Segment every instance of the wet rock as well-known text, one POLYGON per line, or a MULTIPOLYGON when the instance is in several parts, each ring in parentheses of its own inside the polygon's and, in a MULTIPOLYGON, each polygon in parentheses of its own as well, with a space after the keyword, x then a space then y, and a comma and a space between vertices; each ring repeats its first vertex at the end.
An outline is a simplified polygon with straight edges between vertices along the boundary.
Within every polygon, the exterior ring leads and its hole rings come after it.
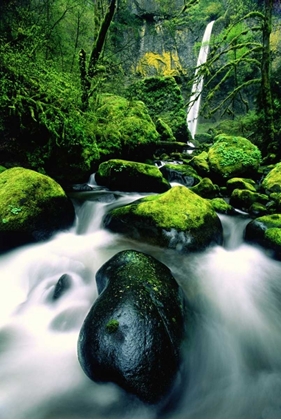
POLYGON ((160 170, 155 166, 142 163, 118 159, 111 159, 111 160, 101 163, 96 174, 96 181, 99 185, 103 185, 112 190, 127 191, 150 192, 162 192, 166 191, 171 187, 167 180, 163 176, 160 170))
POLYGON ((114 382, 143 401, 150 403, 156 403, 168 393, 172 386, 179 368, 180 360, 180 348, 184 333, 184 301, 182 292, 170 271, 165 265, 148 255, 132 250, 126 250, 118 253, 103 265, 99 270, 96 277, 98 289, 100 294, 87 316, 81 329, 78 344, 78 356, 80 364, 85 372, 92 380, 104 382, 109 381, 114 382))
POLYGON ((59 279, 55 287, 53 295, 53 300, 56 300, 60 298, 66 291, 70 289, 72 282, 72 278, 71 276, 67 274, 63 274, 59 279))
POLYGON ((75 214, 73 205, 71 201, 66 195, 62 187, 50 177, 41 174, 35 171, 18 167, 4 170, 0 175, 0 251, 5 251, 23 244, 45 240, 57 231, 69 228, 73 223, 75 219, 75 214))
POLYGON ((219 218, 208 201, 183 186, 175 186, 165 193, 146 197, 136 201, 128 205, 111 210, 105 217, 104 222, 105 227, 115 232, 124 234, 134 239, 140 240, 155 245, 175 249, 180 252, 196 251, 204 249, 211 245, 222 243, 222 226, 219 218))

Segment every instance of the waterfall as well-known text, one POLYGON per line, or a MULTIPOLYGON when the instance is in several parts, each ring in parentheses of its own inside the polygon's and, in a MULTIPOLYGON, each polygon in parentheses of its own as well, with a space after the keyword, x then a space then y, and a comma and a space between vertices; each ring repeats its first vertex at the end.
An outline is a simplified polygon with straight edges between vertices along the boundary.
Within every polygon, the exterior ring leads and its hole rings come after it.
POLYGON ((187 118, 187 125, 193 139, 194 139, 196 132, 199 113, 201 97, 203 86, 203 76, 198 76, 199 67, 206 62, 208 56, 209 50, 209 43, 213 27, 214 21, 211 21, 207 26, 205 30, 201 45, 197 62, 194 81, 192 88, 190 100, 190 105, 188 109, 187 118))

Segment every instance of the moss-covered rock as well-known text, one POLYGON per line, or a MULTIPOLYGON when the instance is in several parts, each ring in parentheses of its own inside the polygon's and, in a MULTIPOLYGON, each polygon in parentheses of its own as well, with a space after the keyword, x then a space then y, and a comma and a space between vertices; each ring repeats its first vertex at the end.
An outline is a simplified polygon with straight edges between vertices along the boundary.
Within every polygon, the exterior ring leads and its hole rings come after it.
POLYGON ((78 355, 81 366, 85 372, 91 379, 102 382, 109 381, 114 382, 147 403, 156 403, 169 392, 176 376, 180 360, 180 347, 184 331, 184 302, 182 292, 170 271, 165 265, 148 255, 132 250, 120 251, 99 269, 96 276, 97 284, 100 295, 87 316, 81 329, 78 344, 78 355))
POLYGON ((60 185, 49 177, 38 173, 32 170, 16 167, 17 168, 8 169, 0 174, 0 250, 3 251, 25 243, 47 239, 55 232, 70 227, 73 222, 75 217, 74 208, 71 202, 60 185))
POLYGON ((95 129, 98 147, 102 158, 115 157, 120 157, 128 159, 142 160, 152 154, 160 137, 144 103, 140 101, 130 100, 116 95, 104 94, 98 97, 96 113, 97 117, 97 125, 95 129))
POLYGON ((107 161, 100 164, 95 178, 97 183, 106 187, 112 190, 127 191, 150 192, 164 192, 171 188, 169 183, 163 176, 160 170, 156 166, 147 164, 117 159, 113 159, 108 161, 107 161))
POLYGON ((247 190, 254 192, 256 192, 255 183, 253 180, 249 179, 235 177, 230 179, 226 182, 226 186, 229 193, 231 194, 234 189, 247 190))
POLYGON ((160 140, 162 141, 175 142, 176 140, 175 135, 174 137, 172 129, 169 126, 162 118, 158 118, 156 121, 156 128, 158 132, 160 135, 160 140))
POLYGON ((251 178, 256 174, 261 162, 261 153, 259 149, 247 139, 242 137, 229 136, 225 135, 220 135, 215 138, 216 141, 213 146, 209 149, 208 156, 208 160, 210 168, 216 175, 223 179, 229 179, 235 177, 240 177, 247 176, 251 178))
POLYGON ((281 261, 281 214, 273 214, 259 217, 253 220, 246 226, 245 233, 245 241, 256 244, 263 247, 268 251, 269 255, 281 261))
POLYGON ((210 174, 210 170, 208 160, 208 154, 205 150, 198 155, 194 156, 190 162, 190 164, 198 173, 200 175, 204 177, 208 176, 210 174))
POLYGON ((230 197, 230 205, 243 211, 248 212, 250 207, 255 203, 265 204, 269 201, 269 197, 267 195, 254 192, 253 192, 249 190, 245 190, 235 189, 232 193, 230 197))
POLYGON ((142 79, 131 85, 128 89, 128 97, 131 99, 135 99, 143 101, 146 105, 152 118, 155 123, 159 118, 168 125, 177 141, 186 143, 188 139, 191 140, 187 127, 186 120, 186 107, 179 87, 173 77, 159 77, 155 76, 142 79))
POLYGON ((197 184, 201 181, 201 177, 197 174, 196 170, 191 166, 186 164, 178 164, 166 163, 165 165, 160 168, 160 170, 165 178, 170 182, 178 182, 185 186, 190 187, 197 184))
POLYGON ((132 238, 156 245, 175 249, 181 252, 201 250, 211 245, 222 243, 222 228, 221 223, 216 213, 209 202, 183 186, 175 186, 165 193, 146 197, 128 205, 111 210, 106 216, 104 220, 105 227, 115 232, 122 233, 132 238))
POLYGON ((218 196, 220 191, 218 185, 214 184, 213 183, 210 178, 203 178, 198 184, 193 187, 191 187, 191 190, 200 196, 204 198, 214 198, 218 196))
POLYGON ((214 198, 210 200, 210 202, 213 208, 217 213, 229 215, 233 215, 236 213, 235 209, 222 198, 221 198, 217 197, 219 198, 214 198))
POLYGON ((281 191, 281 162, 276 164, 274 168, 267 174, 262 183, 262 188, 268 193, 280 193, 281 191))

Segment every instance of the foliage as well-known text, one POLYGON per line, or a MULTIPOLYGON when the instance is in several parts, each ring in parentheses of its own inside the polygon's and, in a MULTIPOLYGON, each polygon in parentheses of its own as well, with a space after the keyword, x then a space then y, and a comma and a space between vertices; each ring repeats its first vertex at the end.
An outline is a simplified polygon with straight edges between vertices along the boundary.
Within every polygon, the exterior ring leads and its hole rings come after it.
POLYGON ((186 125, 186 112, 180 89, 173 77, 150 77, 139 81, 129 86, 127 94, 129 98, 134 98, 143 101, 146 105, 151 116, 156 124, 159 117, 162 121, 170 127, 177 141, 187 142, 188 136, 186 125))
POLYGON ((95 107, 95 111, 97 118, 97 126, 96 130, 97 136, 97 143, 103 159, 111 157, 134 157, 134 160, 138 160, 146 153, 147 147, 156 143, 159 139, 159 135, 154 124, 149 115, 146 107, 142 101, 132 101, 120 96, 108 94, 98 95, 95 107))

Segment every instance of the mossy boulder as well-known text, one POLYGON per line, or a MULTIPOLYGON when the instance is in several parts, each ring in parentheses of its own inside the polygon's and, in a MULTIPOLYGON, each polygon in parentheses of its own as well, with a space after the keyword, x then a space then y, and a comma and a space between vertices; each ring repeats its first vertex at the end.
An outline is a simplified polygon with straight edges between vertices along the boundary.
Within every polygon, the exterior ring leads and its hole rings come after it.
POLYGON ((176 140, 175 135, 174 137, 172 129, 169 126, 162 118, 158 118, 156 121, 156 128, 158 132, 160 135, 160 140, 162 141, 175 142, 176 140))
POLYGON ((150 403, 155 403, 161 400, 169 391, 175 379, 180 364, 180 348, 184 333, 184 302, 182 292, 167 266, 150 256, 133 250, 125 250, 115 255, 98 270, 96 277, 99 296, 87 316, 81 329, 78 344, 78 356, 80 364, 85 372, 92 380, 100 382, 114 382, 143 401, 150 403))
POLYGON ((108 94, 103 94, 98 97, 96 109, 97 123, 95 129, 97 143, 100 154, 103 159, 112 157, 141 160, 146 158, 153 154, 154 149, 160 138, 160 136, 156 129, 156 127, 149 114, 147 108, 143 102, 134 100, 129 100, 121 96, 108 94))
POLYGON ((265 204, 269 201, 269 197, 267 195, 258 193, 249 190, 243 189, 245 190, 235 189, 232 193, 230 197, 230 205, 241 210, 248 212, 250 207, 255 203, 265 204))
POLYGON ((251 178, 256 175, 261 162, 261 153, 257 146, 256 146, 247 139, 242 137, 236 136, 220 135, 215 138, 215 141, 214 145, 210 147, 208 154, 208 160, 211 171, 221 179, 229 179, 235 177, 242 177, 246 176, 251 178))
POLYGON ((246 226, 245 233, 245 240, 251 243, 256 244, 262 247, 274 258, 281 260, 281 214, 273 214, 259 217, 253 220, 246 226))
POLYGON ((154 245, 176 249, 180 252, 195 251, 201 250, 211 245, 222 243, 222 228, 221 223, 216 213, 209 202, 188 189, 184 186, 175 186, 165 193, 156 195, 147 196, 128 205, 111 210, 106 216, 104 220, 105 227, 115 232, 123 233, 129 237, 149 243, 154 245))
POLYGON ((173 77, 169 76, 156 76, 144 78, 130 85, 127 92, 128 98, 143 101, 147 107, 150 115, 154 122, 156 123, 159 118, 171 129, 173 135, 177 141, 186 143, 188 139, 191 140, 189 130, 188 132, 186 121, 186 109, 180 88, 173 77))
POLYGON ((205 150, 198 155, 194 156, 190 162, 190 164, 198 173, 200 175, 204 177, 208 176, 210 174, 210 170, 208 160, 208 154, 205 150))
POLYGON ((118 159, 111 159, 111 160, 101 163, 95 177, 97 184, 104 186, 112 190, 127 191, 150 192, 164 192, 171 188, 170 184, 163 176, 159 168, 154 165, 152 165, 118 159))
POLYGON ((267 174, 262 183, 261 186, 267 193, 280 193, 281 191, 281 162, 276 164, 274 168, 270 170, 271 171, 267 174))
POLYGON ((160 170, 165 178, 170 182, 177 182, 188 187, 189 187, 193 186, 197 184, 201 181, 201 177, 197 174, 196 170, 189 165, 185 164, 174 164, 166 163, 165 165, 160 168, 160 170))
POLYGON ((23 244, 47 239, 54 233, 60 230, 69 228, 75 220, 74 206, 59 184, 49 177, 25 168, 16 167, 11 169, 6 170, 0 174, 0 250, 4 251, 23 244))
POLYGON ((253 180, 249 179, 235 177, 230 179, 226 182, 226 186, 229 193, 233 193, 232 192, 234 189, 247 190, 254 192, 256 192, 255 183, 253 180))
POLYGON ((217 198, 210 199, 210 203, 215 211, 220 214, 233 215, 236 213, 235 209, 222 198, 217 197, 217 198))
POLYGON ((191 190, 200 196, 204 198, 214 198, 218 196, 220 191, 218 185, 214 184, 213 183, 210 178, 205 177, 196 185, 192 187, 191 186, 191 190))

